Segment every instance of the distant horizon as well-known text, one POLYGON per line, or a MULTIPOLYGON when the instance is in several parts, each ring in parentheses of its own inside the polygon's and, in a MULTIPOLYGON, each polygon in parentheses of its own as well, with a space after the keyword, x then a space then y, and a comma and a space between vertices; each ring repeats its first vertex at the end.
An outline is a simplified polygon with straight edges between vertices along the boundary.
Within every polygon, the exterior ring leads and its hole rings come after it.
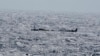
POLYGON ((48 12, 61 13, 98 13, 96 14, 100 13, 100 12, 84 12, 72 11, 60 11, 48 10, 30 10, 18 9, 0 9, 0 11, 20 11, 33 12, 48 12))
POLYGON ((54 13, 59 14, 98 14, 96 15, 100 14, 99 12, 75 12, 63 11, 51 11, 39 10, 23 10, 11 9, 0 9, 0 13, 1 11, 4 12, 23 12, 34 13, 34 12, 37 13, 51 13, 56 14, 54 13))

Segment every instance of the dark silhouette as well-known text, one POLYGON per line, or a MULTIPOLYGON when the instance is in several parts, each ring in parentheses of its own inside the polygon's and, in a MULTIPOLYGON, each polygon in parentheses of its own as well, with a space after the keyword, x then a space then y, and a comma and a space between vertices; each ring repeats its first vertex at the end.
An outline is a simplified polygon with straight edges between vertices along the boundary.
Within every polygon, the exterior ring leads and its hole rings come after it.
POLYGON ((45 29, 40 28, 39 27, 39 31, 50 31, 45 29))
POLYGON ((3 48, 3 44, 0 44, 0 49, 3 48))
POLYGON ((35 25, 33 30, 32 28, 31 31, 50 31, 42 28, 36 29, 35 25))
MULTIPOLYGON (((78 31, 77 27, 74 31, 74 29, 70 30, 67 30, 64 28, 61 29, 57 31, 67 32, 77 32, 78 31)), ((35 25, 33 30, 32 28, 31 31, 55 31, 57 30, 49 30, 41 28, 37 29, 36 29, 35 25)))
POLYGON ((31 29, 31 31, 39 31, 39 29, 36 29, 35 25, 34 24, 34 29, 31 29))
POLYGON ((77 28, 72 32, 77 32, 78 30, 78 28, 77 28))
POLYGON ((28 56, 28 54, 25 55, 28 56))
POLYGON ((31 31, 39 31, 39 29, 31 29, 31 31))
POLYGON ((50 31, 42 28, 40 28, 38 29, 31 29, 31 31, 50 31))
POLYGON ((65 30, 68 32, 77 32, 78 29, 77 28, 74 30, 65 30))

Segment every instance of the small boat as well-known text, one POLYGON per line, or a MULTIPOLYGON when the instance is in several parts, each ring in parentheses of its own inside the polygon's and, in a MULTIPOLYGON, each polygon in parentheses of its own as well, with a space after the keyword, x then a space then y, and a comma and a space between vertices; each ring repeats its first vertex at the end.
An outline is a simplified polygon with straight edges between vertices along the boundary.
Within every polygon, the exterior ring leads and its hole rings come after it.
POLYGON ((36 29, 35 25, 33 30, 32 28, 31 31, 57 31, 68 32, 77 32, 78 30, 78 28, 70 30, 68 30, 64 28, 57 30, 53 30, 55 29, 51 30, 40 28, 36 29))

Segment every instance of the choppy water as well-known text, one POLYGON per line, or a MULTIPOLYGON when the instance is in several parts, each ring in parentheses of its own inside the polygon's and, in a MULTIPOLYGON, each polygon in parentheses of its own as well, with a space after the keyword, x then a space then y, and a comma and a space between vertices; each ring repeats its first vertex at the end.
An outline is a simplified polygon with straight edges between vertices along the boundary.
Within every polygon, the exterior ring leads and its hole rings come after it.
POLYGON ((0 56, 100 56, 100 22, 100 17, 99 15, 95 15, 77 14, 61 14, 39 13, 17 12, 0 12, 0 56), (46 29, 49 31, 33 31, 30 29, 34 29, 34 25, 36 29, 41 29, 39 28, 46 29), (66 30, 70 30, 74 29, 76 28, 79 30, 76 32, 68 32, 64 31, 66 28, 66 30), (59 30, 63 30, 63 31, 59 31, 59 30))

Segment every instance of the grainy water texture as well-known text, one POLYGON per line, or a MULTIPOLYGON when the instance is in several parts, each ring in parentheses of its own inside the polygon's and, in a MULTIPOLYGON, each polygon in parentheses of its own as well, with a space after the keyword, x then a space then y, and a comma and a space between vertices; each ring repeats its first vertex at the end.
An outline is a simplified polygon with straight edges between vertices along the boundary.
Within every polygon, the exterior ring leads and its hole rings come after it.
POLYGON ((100 15, 98 14, 85 14, 61 13, 47 13, 31 12, 9 11, 0 11, 0 56, 100 56, 100 15), (77 31, 74 30, 77 29, 77 31), (67 31, 68 30, 70 31, 67 31))

